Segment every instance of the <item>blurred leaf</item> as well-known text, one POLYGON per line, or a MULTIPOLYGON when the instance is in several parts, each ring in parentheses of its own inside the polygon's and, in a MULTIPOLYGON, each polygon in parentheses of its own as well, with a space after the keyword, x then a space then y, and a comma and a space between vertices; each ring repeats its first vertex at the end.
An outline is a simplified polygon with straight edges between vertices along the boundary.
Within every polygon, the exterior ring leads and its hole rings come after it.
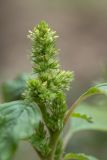
POLYGON ((1 91, 3 96, 3 100, 6 102, 12 101, 19 100, 22 98, 21 96, 26 86, 26 81, 28 78, 28 74, 22 74, 20 75, 13 80, 9 80, 1 85, 1 91))
POLYGON ((39 110, 37 106, 32 104, 29 104, 23 101, 16 101, 12 102, 3 104, 0 104, 0 160, 11 160, 11 158, 17 146, 19 140, 26 139, 30 137, 34 132, 35 128, 37 128, 41 118, 40 119, 40 114, 39 110))
POLYGON ((73 119, 74 118, 79 118, 85 120, 90 123, 94 122, 92 121, 92 117, 89 116, 85 114, 75 113, 75 112, 71 115, 73 119))
POLYGON ((77 118, 73 118, 73 116, 70 120, 70 122, 68 128, 69 128, 67 132, 64 136, 65 141, 64 143, 64 147, 66 147, 68 142, 71 137, 72 136, 76 133, 82 131, 92 130, 99 131, 104 131, 102 132, 106 131, 107 133, 107 107, 105 106, 94 106, 87 104, 84 103, 84 104, 79 105, 78 108, 75 109, 75 112, 79 113, 85 115, 83 114, 87 114, 91 117, 93 117, 93 123, 89 123, 83 119, 77 118))
POLYGON ((88 130, 84 131, 84 130, 80 132, 75 133, 69 142, 68 146, 67 147, 68 152, 70 152, 72 147, 72 152, 89 154, 93 155, 101 160, 107 160, 107 156, 106 152, 107 148, 107 132, 103 132, 95 130, 88 130))
POLYGON ((103 84, 99 84, 95 86, 90 88, 91 89, 87 89, 89 90, 82 95, 82 96, 86 97, 85 96, 87 97, 95 94, 103 94, 107 95, 107 83, 101 83, 103 84))
POLYGON ((65 155, 64 160, 72 160, 70 159, 77 160, 97 160, 97 159, 91 156, 90 156, 83 154, 71 153, 69 153, 65 155))
POLYGON ((89 97, 93 95, 99 94, 103 94, 107 96, 107 83, 104 83, 97 85, 90 88, 83 94, 78 98, 70 108, 67 113, 65 117, 65 121, 64 119, 65 123, 66 125, 66 123, 72 115, 74 111, 80 104, 80 103, 89 97))
POLYGON ((83 130, 94 130, 107 131, 107 108, 105 107, 99 106, 101 107, 96 106, 98 107, 87 105, 89 104, 83 104, 81 105, 75 110, 83 114, 87 114, 91 116, 92 117, 93 117, 94 122, 90 124, 91 123, 88 123, 85 121, 84 120, 75 118, 76 119, 72 118, 71 121, 71 125, 72 131, 73 133, 83 130))

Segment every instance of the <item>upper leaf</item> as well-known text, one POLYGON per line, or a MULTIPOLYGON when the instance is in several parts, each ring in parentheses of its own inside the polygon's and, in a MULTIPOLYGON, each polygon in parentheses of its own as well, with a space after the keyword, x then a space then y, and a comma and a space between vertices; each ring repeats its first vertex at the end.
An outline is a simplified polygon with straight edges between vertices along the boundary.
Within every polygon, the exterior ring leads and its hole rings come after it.
POLYGON ((81 105, 79 104, 87 98, 93 95, 100 94, 107 95, 107 83, 103 83, 98 85, 97 85, 90 88, 83 94, 78 98, 70 108, 67 113, 65 117, 65 124, 71 116, 78 105, 81 105))
POLYGON ((25 103, 27 102, 21 101, 16 101, 12 102, 3 104, 0 104, 0 160, 10 160, 12 155, 16 148, 18 141, 22 139, 26 139, 30 137, 34 132, 35 128, 37 128, 41 118, 40 117, 40 113, 36 105, 25 103))
POLYGON ((87 89, 89 90, 82 95, 82 96, 87 97, 92 96, 90 95, 101 94, 107 95, 107 83, 101 83, 103 84, 99 84, 95 86, 90 88, 91 89, 87 89))

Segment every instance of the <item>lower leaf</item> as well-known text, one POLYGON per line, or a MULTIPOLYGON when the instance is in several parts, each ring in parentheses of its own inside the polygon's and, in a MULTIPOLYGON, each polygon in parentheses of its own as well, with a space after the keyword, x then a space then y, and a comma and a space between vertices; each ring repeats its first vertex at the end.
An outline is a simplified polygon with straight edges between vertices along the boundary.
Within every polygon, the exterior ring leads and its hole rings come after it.
POLYGON ((29 138, 34 132, 35 128, 37 128, 41 118, 39 109, 38 108, 36 104, 29 104, 24 101, 16 101, 14 102, 7 103, 3 104, 0 104, 0 160, 11 160, 11 157, 16 149, 17 145, 19 141, 20 140, 29 138))

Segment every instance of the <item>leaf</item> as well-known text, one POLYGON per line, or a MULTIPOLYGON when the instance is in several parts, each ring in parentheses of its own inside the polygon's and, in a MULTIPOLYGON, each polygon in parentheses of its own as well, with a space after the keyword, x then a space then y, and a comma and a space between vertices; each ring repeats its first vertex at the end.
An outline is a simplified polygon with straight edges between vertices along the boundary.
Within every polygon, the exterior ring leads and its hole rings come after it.
POLYGON ((18 141, 13 138, 10 134, 2 129, 2 132, 0 129, 0 160, 11 160, 15 152, 17 147, 18 141))
POLYGON ((93 122, 92 117, 86 115, 86 114, 74 113, 76 112, 72 113, 71 117, 72 115, 72 118, 79 118, 85 120, 90 123, 92 123, 93 122))
POLYGON ((66 123, 71 116, 74 111, 78 105, 80 105, 81 102, 87 98, 93 95, 98 94, 102 94, 107 95, 107 83, 103 83, 101 84, 100 84, 90 88, 91 89, 87 89, 89 90, 87 91, 78 98, 77 101, 74 102, 74 103, 70 108, 67 113, 65 117, 65 121, 64 119, 65 123, 66 125, 66 123))
POLYGON ((90 88, 91 89, 87 89, 89 90, 82 95, 82 96, 87 97, 92 96, 90 95, 101 94, 107 95, 107 83, 101 83, 103 84, 99 84, 95 86, 90 88))
POLYGON ((22 99, 21 96, 26 86, 26 81, 28 78, 29 77, 28 74, 22 74, 18 76, 13 80, 9 80, 1 85, 1 90, 4 101, 7 102, 18 100, 22 99))
POLYGON ((70 128, 68 132, 65 136, 65 139, 64 146, 66 146, 70 138, 75 132, 83 130, 96 130, 107 131, 107 120, 106 115, 107 109, 105 108, 102 109, 102 107, 100 108, 90 107, 87 105, 83 106, 85 105, 80 105, 81 102, 87 98, 93 95, 98 94, 102 94, 107 95, 107 83, 102 83, 104 84, 95 85, 97 86, 92 87, 78 98, 76 102, 74 102, 74 103, 70 108, 67 113, 64 120, 65 124, 67 123, 67 122, 71 117, 74 112, 75 109, 77 111, 75 112, 80 112, 80 114, 87 114, 91 117, 94 117, 94 123, 92 124, 88 124, 84 121, 81 119, 77 120, 79 119, 74 119, 72 118, 71 126, 71 130, 70 128), (76 108, 78 107, 76 106, 82 106, 80 107, 76 108))
POLYGON ((80 114, 87 114, 92 117, 93 117, 93 120, 94 122, 90 124, 91 123, 88 123, 85 121, 84 120, 75 118, 76 119, 72 118, 71 121, 71 127, 72 133, 73 133, 84 130, 96 130, 103 131, 107 131, 107 108, 103 106, 91 106, 87 104, 82 104, 75 110, 78 112, 80 112, 80 114))
POLYGON ((40 119, 40 114, 39 109, 38 109, 36 104, 28 104, 27 102, 21 101, 16 101, 12 102, 3 104, 0 104, 0 160, 11 160, 11 158, 13 154, 16 149, 17 145, 19 141, 20 140, 29 138, 34 132, 36 128, 37 128, 41 118, 40 119))
POLYGON ((97 160, 97 159, 91 156, 90 156, 83 154, 71 153, 69 153, 65 155, 64 160, 72 160, 70 159, 75 160, 97 160))
POLYGON ((87 114, 90 116, 88 117, 93 117, 93 123, 86 123, 88 122, 81 118, 72 118, 74 117, 70 118, 70 119, 69 123, 67 127, 68 127, 68 129, 64 136, 64 147, 66 147, 68 143, 70 138, 78 132, 82 131, 93 130, 105 132, 107 132, 107 107, 105 106, 95 106, 91 105, 91 106, 88 104, 84 103, 80 105, 79 104, 78 108, 75 109, 75 112, 79 113, 85 115, 83 114, 87 114))

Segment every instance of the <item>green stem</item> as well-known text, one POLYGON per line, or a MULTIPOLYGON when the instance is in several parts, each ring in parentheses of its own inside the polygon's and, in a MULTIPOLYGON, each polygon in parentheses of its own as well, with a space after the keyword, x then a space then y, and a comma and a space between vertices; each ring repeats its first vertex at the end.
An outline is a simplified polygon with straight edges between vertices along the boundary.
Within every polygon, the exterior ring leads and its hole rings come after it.
POLYGON ((58 132, 53 133, 51 137, 50 145, 51 151, 48 157, 48 160, 54 160, 55 153, 58 142, 60 134, 60 131, 56 131, 58 132))
POLYGON ((71 115, 75 109, 78 105, 80 102, 81 104, 81 100, 82 101, 87 97, 80 96, 72 105, 68 111, 67 112, 65 116, 64 123, 66 124, 69 119, 71 116, 71 115))
POLYGON ((44 106, 43 105, 39 105, 42 113, 45 124, 46 125, 48 130, 50 134, 50 145, 49 143, 51 150, 51 151, 47 159, 50 160, 54 160, 54 159, 56 148, 59 138, 61 131, 52 132, 48 127, 46 121, 46 111, 44 106))
MULTIPOLYGON (((67 112, 64 119, 64 124, 66 124, 71 116, 76 107, 84 100, 89 97, 93 95, 95 95, 95 93, 87 94, 86 93, 82 95, 75 101, 67 112)), ((101 93, 96 93, 97 95, 101 93)))

